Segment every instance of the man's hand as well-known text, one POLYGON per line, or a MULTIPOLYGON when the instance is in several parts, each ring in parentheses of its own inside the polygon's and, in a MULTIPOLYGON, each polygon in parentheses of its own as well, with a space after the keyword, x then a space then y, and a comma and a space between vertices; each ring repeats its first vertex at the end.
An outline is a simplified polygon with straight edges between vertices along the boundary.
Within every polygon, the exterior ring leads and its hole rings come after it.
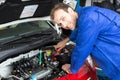
POLYGON ((59 51, 64 48, 67 42, 71 40, 69 38, 65 38, 65 39, 61 41, 56 45, 54 47, 56 51, 59 51))
POLYGON ((68 73, 72 73, 70 70, 70 64, 64 64, 62 67, 63 70, 68 73))

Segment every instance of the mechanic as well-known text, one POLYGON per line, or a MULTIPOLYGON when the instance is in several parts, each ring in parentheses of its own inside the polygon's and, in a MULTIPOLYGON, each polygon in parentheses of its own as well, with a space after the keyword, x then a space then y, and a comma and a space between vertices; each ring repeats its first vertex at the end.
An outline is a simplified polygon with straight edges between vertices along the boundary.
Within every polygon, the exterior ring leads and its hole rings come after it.
POLYGON ((66 64, 62 66, 63 70, 64 70, 69 73, 71 71, 73 74, 78 72, 78 71, 85 61, 89 54, 90 55, 91 55, 100 67, 109 78, 111 80, 120 80, 120 39, 120 15, 117 13, 111 10, 103 8, 95 7, 97 6, 81 7, 79 6, 76 11, 66 4, 62 3, 58 3, 58 4, 54 6, 54 7, 51 11, 51 18, 53 21, 53 22, 57 24, 61 27, 68 30, 72 30, 72 32, 70 36, 65 39, 61 41, 56 45, 55 44, 55 49, 58 50, 62 49, 66 44, 69 41, 73 41, 77 44, 76 45, 72 53, 71 60, 71 64, 66 64))

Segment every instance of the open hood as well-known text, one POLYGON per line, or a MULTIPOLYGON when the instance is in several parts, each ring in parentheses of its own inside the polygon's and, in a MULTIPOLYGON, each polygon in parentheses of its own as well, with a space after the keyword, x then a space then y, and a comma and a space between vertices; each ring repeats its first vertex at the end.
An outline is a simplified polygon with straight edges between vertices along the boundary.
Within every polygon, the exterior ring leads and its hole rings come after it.
POLYGON ((50 13, 50 11, 55 4, 59 2, 59 0, 1 0, 0 3, 0 24, 6 23, 9 22, 16 20, 19 20, 29 18, 44 17, 49 15, 50 13))

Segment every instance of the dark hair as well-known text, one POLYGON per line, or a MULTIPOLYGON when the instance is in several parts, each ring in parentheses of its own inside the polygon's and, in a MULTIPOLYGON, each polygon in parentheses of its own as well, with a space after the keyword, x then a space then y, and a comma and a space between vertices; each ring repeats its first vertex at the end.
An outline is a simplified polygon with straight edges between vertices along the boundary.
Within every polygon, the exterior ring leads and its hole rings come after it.
POLYGON ((53 9, 52 8, 50 15, 52 20, 53 18, 54 20, 54 15, 55 11, 59 10, 60 9, 64 10, 64 11, 68 12, 68 9, 70 6, 66 4, 62 3, 59 3, 55 5, 53 9))

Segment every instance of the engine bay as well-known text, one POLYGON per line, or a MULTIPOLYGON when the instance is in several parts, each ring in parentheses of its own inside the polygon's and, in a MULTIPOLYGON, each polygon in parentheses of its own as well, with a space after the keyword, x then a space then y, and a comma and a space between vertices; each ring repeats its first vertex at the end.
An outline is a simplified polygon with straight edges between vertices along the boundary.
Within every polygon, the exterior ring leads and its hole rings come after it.
POLYGON ((55 51, 55 50, 53 46, 48 46, 42 47, 38 49, 29 51, 29 52, 22 54, 21 54, 18 56, 11 58, 8 59, 0 64, 0 80, 52 80, 56 78, 60 77, 66 74, 66 72, 64 72, 61 68, 62 65, 66 63, 70 63, 70 59, 71 53, 73 49, 74 46, 70 44, 68 45, 66 45, 65 48, 64 48, 60 51, 59 52, 55 51))

